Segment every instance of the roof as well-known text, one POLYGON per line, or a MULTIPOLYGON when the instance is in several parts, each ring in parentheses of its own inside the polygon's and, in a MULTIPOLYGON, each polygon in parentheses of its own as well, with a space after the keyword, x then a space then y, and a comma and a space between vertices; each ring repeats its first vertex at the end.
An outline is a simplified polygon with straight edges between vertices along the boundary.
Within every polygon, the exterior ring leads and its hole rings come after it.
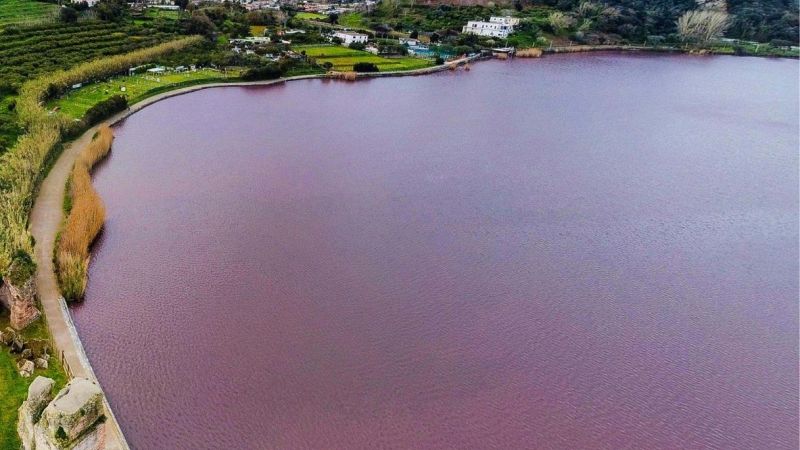
POLYGON ((367 37, 369 36, 365 34, 348 31, 338 31, 334 34, 340 34, 352 36, 360 36, 367 37))

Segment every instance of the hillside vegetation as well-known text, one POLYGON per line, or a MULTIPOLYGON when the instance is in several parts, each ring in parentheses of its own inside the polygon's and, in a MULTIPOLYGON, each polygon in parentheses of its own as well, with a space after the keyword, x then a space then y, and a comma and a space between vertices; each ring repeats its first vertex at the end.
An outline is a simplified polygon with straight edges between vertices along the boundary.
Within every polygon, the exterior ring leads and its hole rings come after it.
POLYGON ((56 4, 40 2, 32 0, 0 0, 0 28, 10 25, 29 25, 53 20, 58 16, 59 8, 56 4))

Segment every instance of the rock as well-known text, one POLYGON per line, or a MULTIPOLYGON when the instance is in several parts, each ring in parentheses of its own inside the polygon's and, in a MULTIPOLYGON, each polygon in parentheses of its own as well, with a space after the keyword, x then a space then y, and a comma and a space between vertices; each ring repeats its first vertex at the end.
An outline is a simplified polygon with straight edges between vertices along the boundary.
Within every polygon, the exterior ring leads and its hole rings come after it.
POLYGON ((53 398, 52 390, 55 384, 55 381, 49 378, 41 376, 37 376, 28 388, 27 405, 34 419, 35 423, 39 418, 42 412, 47 405, 53 398))
POLYGON ((23 402, 18 411, 17 431, 22 443, 22 448, 29 450, 34 448, 35 437, 34 426, 39 419, 43 410, 53 398, 52 389, 55 384, 54 380, 44 377, 39 376, 29 385, 27 399, 23 402))
POLYGON ((42 427, 48 439, 54 442, 68 443, 73 441, 86 431, 93 427, 97 422, 104 418, 103 395, 99 386, 90 380, 82 378, 75 378, 68 384, 44 410, 38 426, 42 427))
POLYGON ((19 372, 22 377, 28 377, 32 374, 35 369, 35 365, 34 362, 26 359, 23 359, 18 362, 18 368, 19 372))
POLYGON ((17 330, 21 330, 40 317, 40 313, 35 306, 35 289, 32 275, 27 281, 18 286, 13 285, 9 280, 3 279, 0 285, 0 303, 10 311, 10 317, 11 327, 17 330))
POLYGON ((87 379, 75 378, 52 399, 51 391, 54 384, 53 380, 43 377, 37 377, 30 386, 27 399, 20 408, 17 429, 24 450, 98 450, 105 449, 106 428, 102 392, 97 384, 87 379))
POLYGON ((3 331, 1 337, 2 335, 2 343, 6 345, 10 345, 12 341, 16 338, 16 331, 9 327, 6 327, 3 331))
POLYGON ((21 357, 25 359, 31 359, 33 355, 33 353, 31 349, 29 348, 24 348, 21 352, 21 357))
POLYGON ((38 358, 34 359, 35 368, 46 369, 49 367, 48 361, 46 359, 42 358, 38 358))
POLYGON ((19 337, 15 337, 10 346, 11 348, 11 352, 14 353, 20 353, 23 351, 24 347, 24 341, 19 337))

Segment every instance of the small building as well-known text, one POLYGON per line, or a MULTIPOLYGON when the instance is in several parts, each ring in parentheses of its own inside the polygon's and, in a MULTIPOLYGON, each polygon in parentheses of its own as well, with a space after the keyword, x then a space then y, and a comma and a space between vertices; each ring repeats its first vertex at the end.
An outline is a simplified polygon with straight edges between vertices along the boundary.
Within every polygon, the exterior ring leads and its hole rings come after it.
POLYGON ((418 39, 401 37, 399 39, 400 44, 403 45, 416 46, 420 44, 420 42, 418 39))
POLYGON ((336 31, 332 37, 341 39, 344 45, 349 45, 353 43, 366 43, 368 40, 368 35, 349 31, 336 31))
POLYGON ((513 27, 519 23, 519 19, 505 16, 492 16, 488 22, 482 21, 469 21, 462 29, 462 33, 493 37, 506 38, 513 32, 513 27))

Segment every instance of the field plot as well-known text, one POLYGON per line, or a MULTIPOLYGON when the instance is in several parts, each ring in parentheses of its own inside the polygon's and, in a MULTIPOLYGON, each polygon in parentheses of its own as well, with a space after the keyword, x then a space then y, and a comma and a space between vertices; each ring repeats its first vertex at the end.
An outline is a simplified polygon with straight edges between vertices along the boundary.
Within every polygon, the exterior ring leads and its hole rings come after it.
POLYGON ((81 119, 88 109, 99 102, 105 100, 114 95, 125 95, 128 99, 128 103, 132 104, 154 94, 173 89, 177 87, 214 81, 222 81, 239 76, 239 71, 232 71, 222 72, 218 70, 207 69, 178 73, 170 73, 155 75, 139 75, 115 77, 109 80, 87 85, 69 92, 62 97, 48 104, 50 108, 59 108, 61 112, 73 118, 81 119))
POLYGON ((411 70, 432 66, 434 61, 425 59, 410 57, 388 58, 375 55, 368 52, 337 46, 308 46, 306 47, 295 47, 296 51, 304 51, 307 56, 315 59, 318 64, 323 64, 329 61, 333 66, 333 70, 340 71, 349 71, 353 69, 353 65, 360 62, 374 63, 381 72, 411 70))
POLYGON ((49 3, 38 2, 31 0, 0 0, 0 28, 13 24, 34 24, 49 21, 56 18, 59 10, 57 5, 49 3))
POLYGON ((170 39, 173 35, 141 27, 123 26, 106 22, 87 22, 73 25, 59 24, 43 25, 25 29, 20 32, 6 35, 0 33, 0 85, 4 82, 14 85, 41 73, 59 69, 65 69, 76 64, 100 57, 128 52, 140 48, 155 45, 170 39))
POLYGON ((316 13, 306 12, 300 12, 295 15, 296 20, 297 19, 302 20, 324 20, 328 18, 328 16, 326 15, 316 13))

